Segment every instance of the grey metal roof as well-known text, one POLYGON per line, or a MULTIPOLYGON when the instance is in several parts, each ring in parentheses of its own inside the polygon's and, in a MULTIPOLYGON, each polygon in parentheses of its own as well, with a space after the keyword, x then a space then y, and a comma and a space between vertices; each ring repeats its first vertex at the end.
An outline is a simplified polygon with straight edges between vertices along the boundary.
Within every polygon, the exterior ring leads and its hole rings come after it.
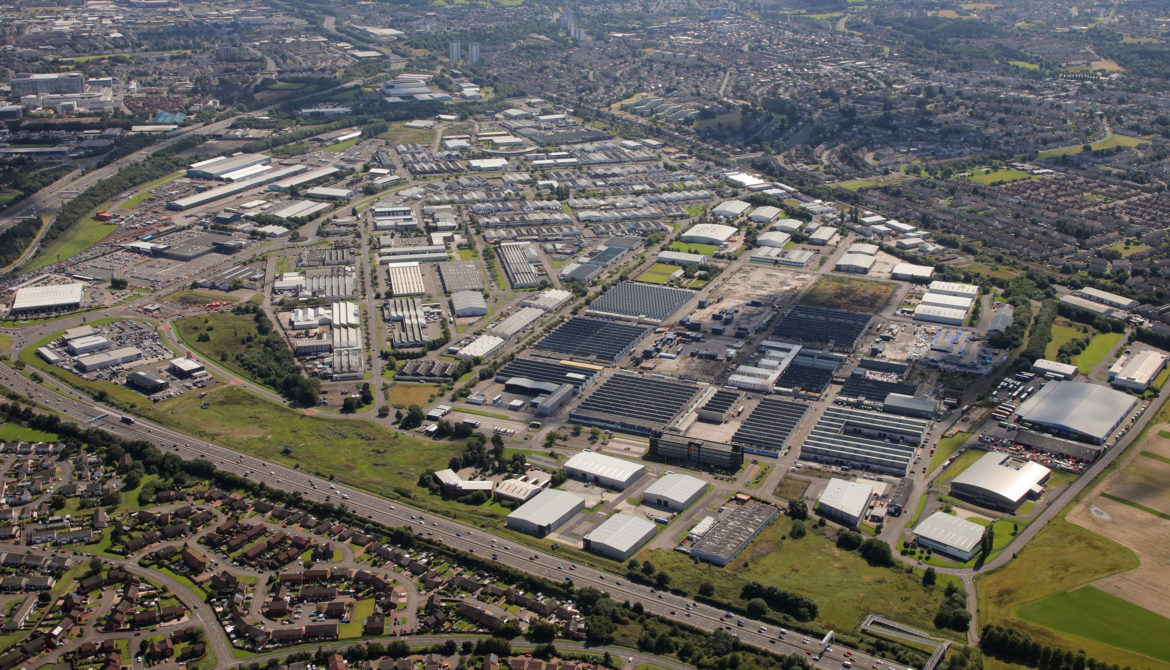
POLYGON ((934 513, 922 521, 913 529, 916 536, 959 550, 962 554, 970 551, 981 542, 985 531, 985 527, 940 511, 934 513))
POLYGON ((1026 421, 1092 437, 1102 442, 1134 406, 1137 400, 1130 395, 1101 386, 1083 382, 1057 381, 1048 383, 1019 407, 1019 415, 1026 421))
POLYGON ((863 482, 853 482, 836 478, 832 478, 818 499, 819 504, 833 509, 852 517, 862 517, 874 492, 873 486, 863 482))
POLYGON ((636 548, 653 536, 657 530, 656 524, 646 519, 631 515, 618 513, 611 516, 584 536, 592 545, 602 545, 624 553, 636 548))
POLYGON ((546 489, 507 516, 511 519, 523 520, 536 526, 543 526, 552 525, 584 506, 584 499, 573 494, 553 489, 546 489))
POLYGON ((688 475, 676 473, 670 473, 661 477, 643 491, 643 499, 654 497, 665 499, 681 505, 687 502, 698 492, 706 490, 707 482, 688 475))
POLYGON ((989 452, 982 457, 952 480, 952 487, 969 488, 1013 502, 1020 502, 1033 488, 1038 486, 1051 472, 1047 467, 1031 461, 1022 461, 1008 454, 1000 452, 989 452))

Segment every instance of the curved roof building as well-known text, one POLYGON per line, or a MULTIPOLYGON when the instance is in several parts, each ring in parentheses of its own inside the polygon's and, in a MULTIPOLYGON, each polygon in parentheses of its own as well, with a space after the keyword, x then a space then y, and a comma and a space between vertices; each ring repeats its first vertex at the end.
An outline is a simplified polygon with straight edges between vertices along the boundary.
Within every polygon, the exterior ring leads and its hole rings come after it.
POLYGON ((951 481, 951 493, 955 496, 981 506, 1010 511, 1014 511, 1029 497, 1038 497, 1051 472, 1047 467, 1001 452, 988 452, 951 481))
POLYGON ((1018 411, 1021 422, 1032 427, 1049 431, 1061 436, 1101 445, 1133 409, 1137 402, 1136 398, 1125 393, 1089 383, 1070 381, 1056 381, 1048 383, 1022 404, 1018 411))

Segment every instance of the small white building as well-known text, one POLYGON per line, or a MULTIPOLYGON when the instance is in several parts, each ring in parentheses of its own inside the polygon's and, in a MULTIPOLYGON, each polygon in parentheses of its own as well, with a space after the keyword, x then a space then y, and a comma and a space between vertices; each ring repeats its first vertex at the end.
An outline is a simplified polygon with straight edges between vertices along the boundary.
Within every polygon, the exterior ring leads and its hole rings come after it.
POLYGON ((623 490, 641 478, 646 471, 643 465, 622 459, 590 451, 582 451, 571 457, 564 465, 564 469, 570 477, 616 490, 623 490))
POLYGON ((968 561, 980 552, 983 538, 987 528, 978 524, 938 511, 923 520, 913 530, 918 544, 961 561, 968 561))
POLYGON ((485 300, 481 292, 472 290, 460 290, 452 293, 451 298, 452 312, 455 317, 460 318, 477 317, 486 316, 488 309, 485 300))
POLYGON ((966 318, 966 310, 920 304, 915 309, 913 317, 914 320, 949 325, 959 326, 963 324, 966 318))
POLYGON ((459 349, 455 357, 461 360, 471 360, 477 358, 484 359, 497 351, 505 344, 505 340, 497 336, 484 334, 480 336, 465 346, 459 349))
POLYGON ((875 257, 871 255, 852 253, 847 253, 836 262, 835 269, 840 272, 845 272, 859 274, 867 274, 873 266, 875 262, 875 257))
POLYGON ((543 537, 554 531, 583 509, 586 500, 573 494, 553 489, 546 489, 509 514, 506 519, 506 527, 538 537, 543 537))
POLYGON ((584 549, 618 561, 626 561, 656 535, 657 527, 655 523, 644 518, 627 514, 618 513, 613 515, 583 536, 583 545, 584 549))
POLYGON ((788 233, 777 231, 768 231, 758 235, 756 241, 757 245, 761 247, 775 247, 782 248, 791 241, 791 237, 788 233))
POLYGON ((1149 349, 1122 356, 1109 370, 1109 380, 1115 387, 1127 389, 1139 392, 1145 391, 1167 365, 1167 355, 1149 349))
POLYGON ((723 218, 737 218, 745 213, 751 206, 749 203, 738 200, 730 200, 722 203, 712 210, 714 215, 723 218))
POLYGON ((750 213, 748 217, 750 221, 758 223, 768 223, 776 219, 783 211, 775 206, 763 206, 757 208, 750 213))
POLYGON ((934 274, 934 268, 930 266, 917 265, 904 262, 897 262, 891 272, 891 277, 894 279, 910 281, 928 279, 934 274))
POLYGON ((822 226, 810 235, 808 242, 813 245, 824 246, 834 245, 839 239, 840 235, 837 229, 829 226, 822 226))
POLYGON ((643 491, 642 496, 642 504, 660 508, 673 512, 680 512, 701 498, 707 490, 707 482, 689 475, 675 473, 669 473, 662 476, 643 491))
POLYGON ((770 230, 785 232, 790 234, 801 230, 804 224, 798 220, 789 218, 785 218, 775 222, 770 226, 770 230))
POLYGON ((942 281, 933 281, 929 286, 929 292, 947 295, 952 295, 964 297, 976 298, 979 293, 979 287, 976 285, 942 281))
POLYGON ((1037 359, 1033 364, 1032 371, 1039 375, 1054 379, 1069 380, 1073 379, 1078 372, 1078 366, 1045 359, 1037 359))
POLYGON ((856 527, 864 516, 875 493, 874 489, 870 484, 862 482, 853 482, 832 477, 818 499, 817 512, 824 517, 848 527, 856 527))

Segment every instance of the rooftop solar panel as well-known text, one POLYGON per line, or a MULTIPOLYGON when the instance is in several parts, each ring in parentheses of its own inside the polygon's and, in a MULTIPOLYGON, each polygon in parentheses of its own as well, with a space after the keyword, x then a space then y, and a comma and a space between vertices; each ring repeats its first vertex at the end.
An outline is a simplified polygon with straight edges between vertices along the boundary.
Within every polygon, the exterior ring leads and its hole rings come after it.
POLYGON ((601 425, 638 434, 648 434, 653 430, 660 430, 674 419, 694 397, 699 390, 698 386, 684 382, 621 374, 612 377, 595 390, 572 412, 570 420, 588 425, 601 425))
POLYGON ((610 315, 637 319, 656 323, 666 320, 694 296, 695 292, 690 290, 633 282, 621 282, 594 301, 588 308, 589 313, 610 315))
POLYGON ((571 357, 615 362, 630 351, 639 341, 649 333, 649 328, 604 320, 575 317, 566 322, 535 345, 534 349, 564 354, 571 357))
POLYGON ((801 423, 810 408, 807 404, 783 400, 776 398, 764 398, 743 423, 738 431, 732 436, 732 441, 778 451, 782 449, 793 432, 801 423))
POLYGON ((873 315, 808 305, 798 304, 776 324, 773 333, 778 338, 807 344, 822 344, 838 351, 851 351, 872 321, 873 315))

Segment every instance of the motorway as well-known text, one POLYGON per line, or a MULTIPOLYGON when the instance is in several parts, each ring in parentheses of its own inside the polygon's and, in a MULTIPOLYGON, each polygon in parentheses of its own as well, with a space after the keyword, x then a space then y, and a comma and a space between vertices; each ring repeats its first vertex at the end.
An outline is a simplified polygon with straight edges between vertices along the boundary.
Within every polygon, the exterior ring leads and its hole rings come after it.
MULTIPOLYGON (((415 532, 457 549, 493 558, 497 562, 556 582, 570 579, 575 587, 594 587, 607 593, 616 601, 640 602, 647 611, 673 621, 683 621, 703 631, 728 630, 746 644, 780 654, 803 654, 811 659, 821 652, 819 641, 797 633, 779 634, 780 629, 766 628, 764 623, 736 615, 729 617, 723 611, 668 592, 660 592, 652 587, 629 583, 624 578, 586 566, 576 566, 566 560, 496 536, 484 530, 447 519, 340 484, 332 484, 287 467, 262 461, 210 442, 204 441, 141 419, 132 424, 120 423, 120 415, 81 397, 71 390, 48 390, 5 365, 0 365, 0 384, 60 414, 102 429, 128 440, 145 440, 184 459, 208 458, 217 468, 275 488, 298 493, 309 499, 346 505, 349 509, 383 525, 411 527, 415 532)), ((818 668, 841 668, 848 658, 858 668, 881 668, 885 670, 908 670, 904 667, 833 644, 818 660, 809 660, 818 668)))

